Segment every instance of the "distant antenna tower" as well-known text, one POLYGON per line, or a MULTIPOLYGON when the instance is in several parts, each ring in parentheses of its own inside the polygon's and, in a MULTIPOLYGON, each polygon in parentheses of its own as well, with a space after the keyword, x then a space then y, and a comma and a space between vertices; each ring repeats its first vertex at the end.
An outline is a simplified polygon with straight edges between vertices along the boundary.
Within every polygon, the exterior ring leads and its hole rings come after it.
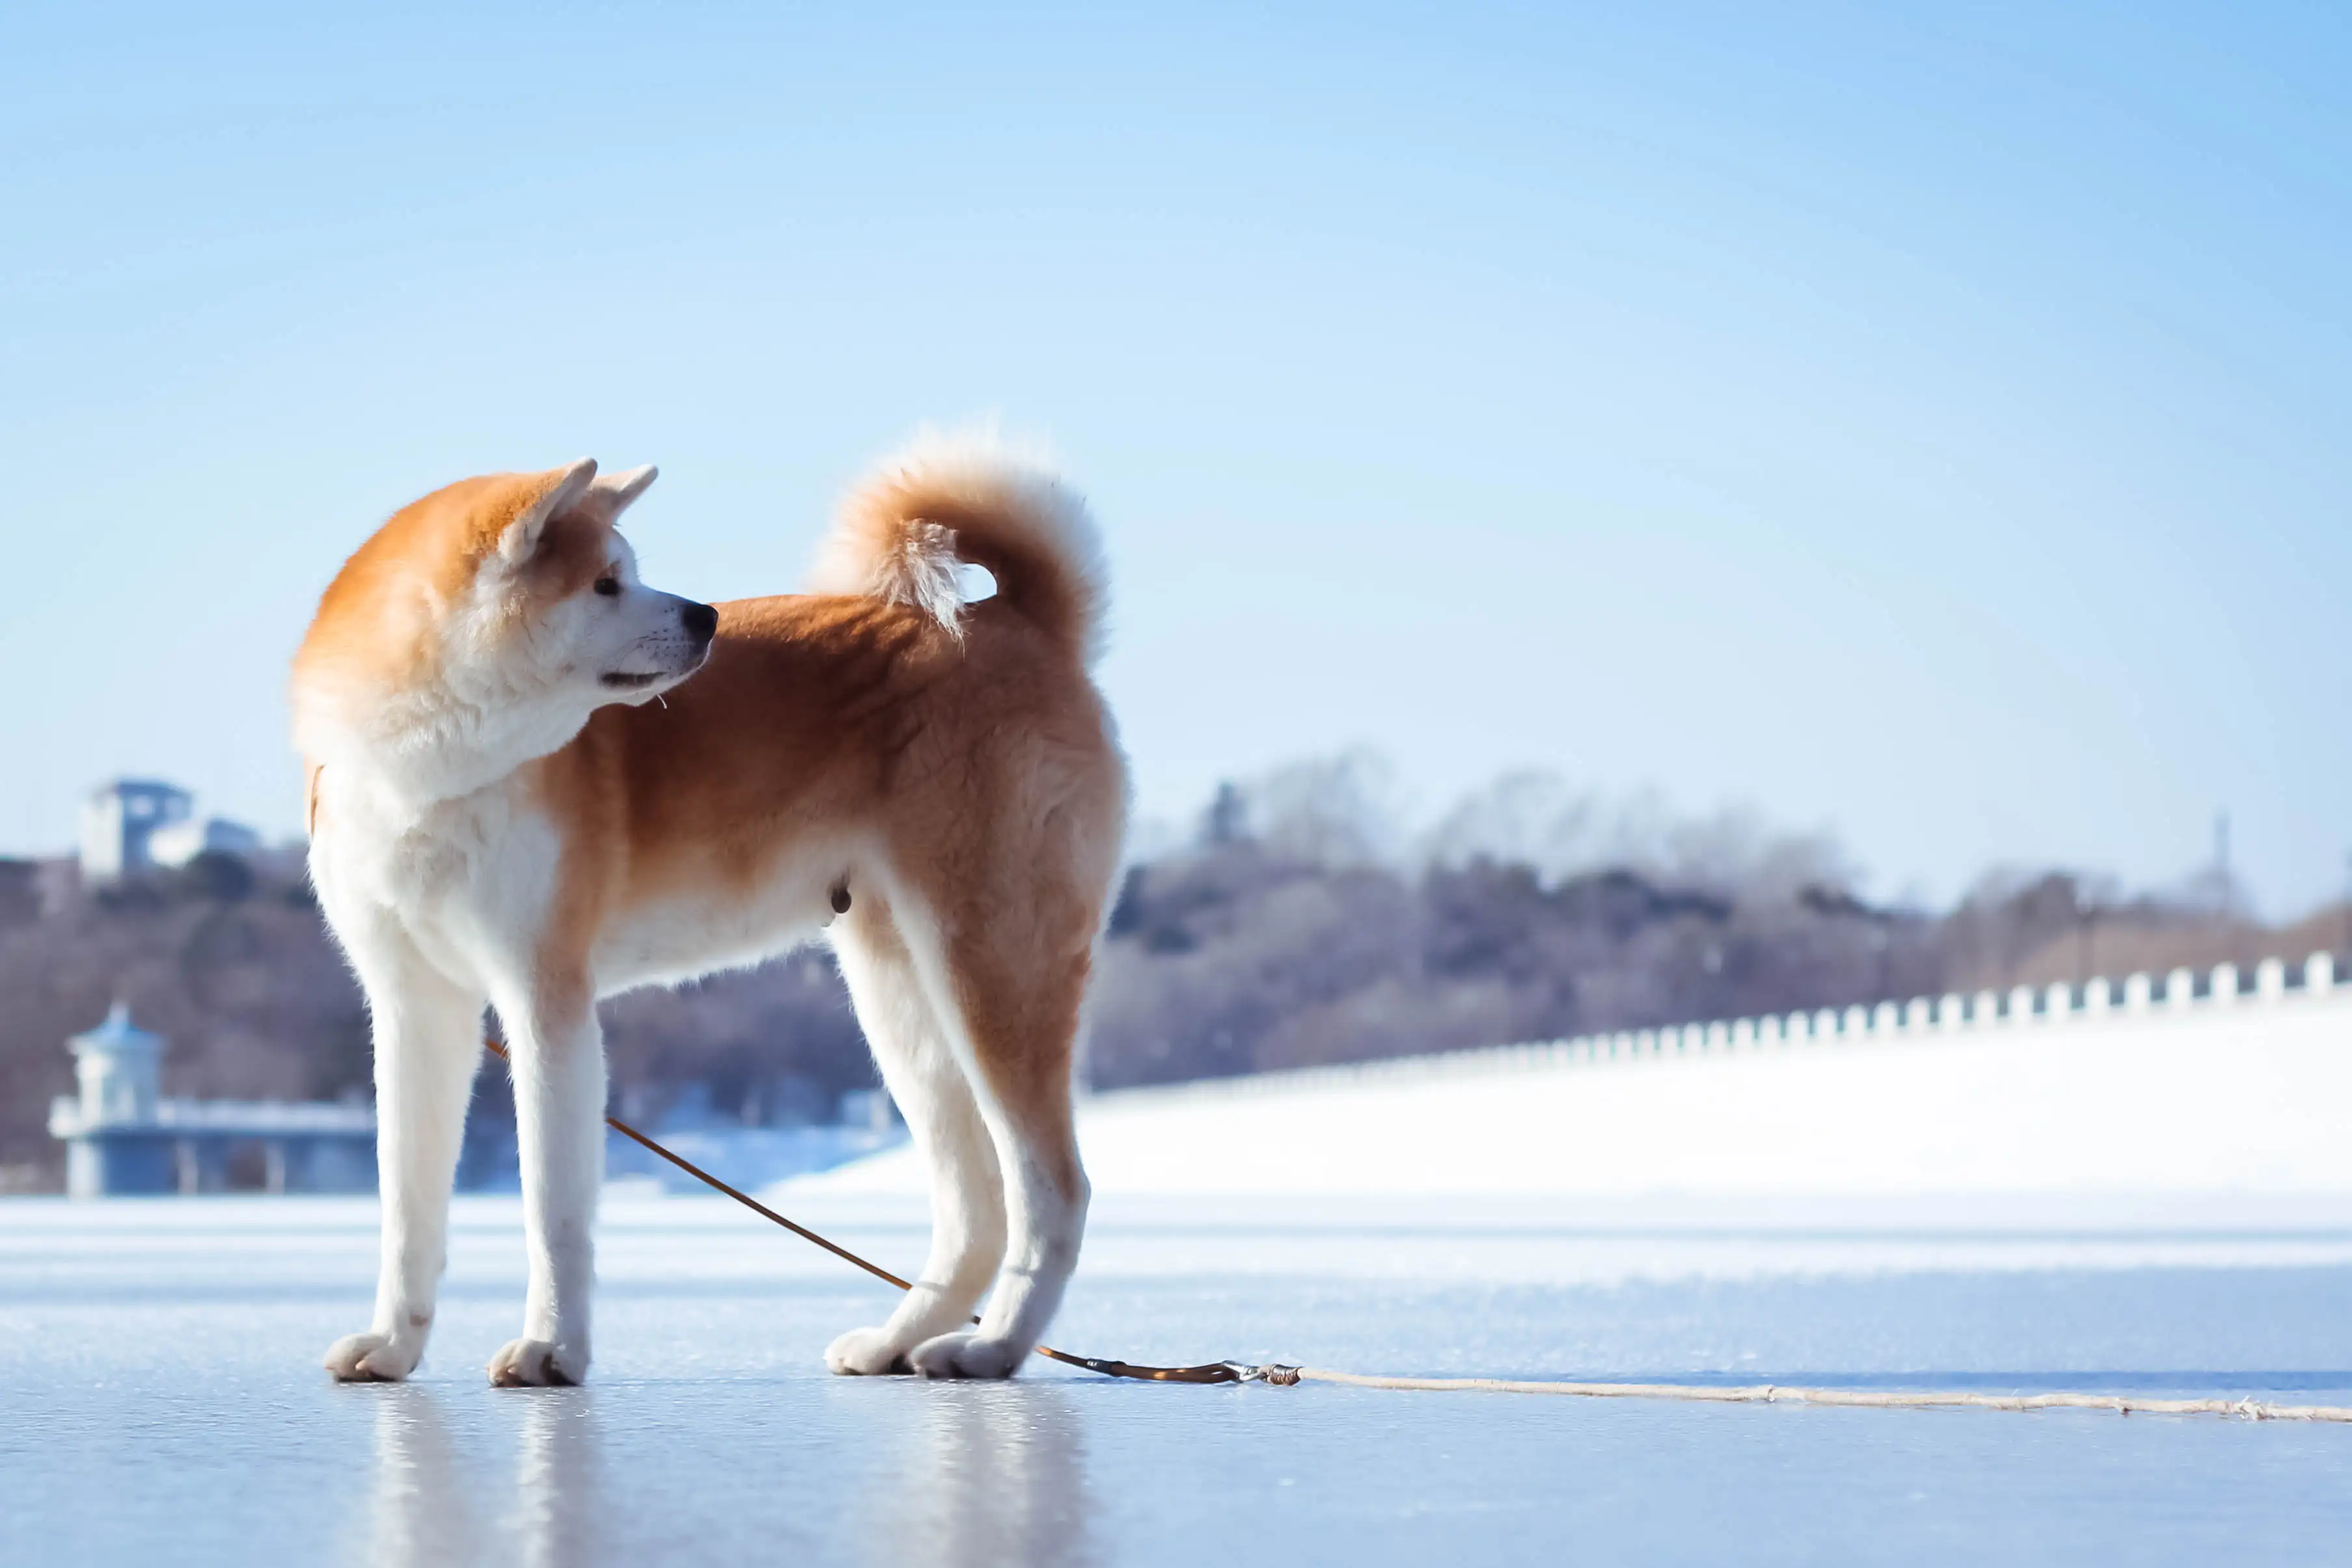
POLYGON ((1247 837, 1247 805, 1239 789, 1230 780, 1220 784, 1206 816, 1204 835, 1210 845, 1218 846, 1238 843, 1247 837))
POLYGON ((2229 813, 2225 810, 2216 815, 2214 864, 2216 913, 2218 917, 2227 920, 2231 911, 2231 894, 2229 813))

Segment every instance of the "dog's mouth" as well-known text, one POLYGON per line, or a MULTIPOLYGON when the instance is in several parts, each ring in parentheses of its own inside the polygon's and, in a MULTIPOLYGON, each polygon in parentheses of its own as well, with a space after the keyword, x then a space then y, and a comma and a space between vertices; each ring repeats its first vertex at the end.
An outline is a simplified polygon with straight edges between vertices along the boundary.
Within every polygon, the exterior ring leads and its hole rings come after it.
POLYGON ((599 676, 600 683, 604 688, 617 692, 640 691, 662 683, 681 681, 701 670, 709 661, 713 643, 705 642, 693 649, 690 662, 682 669, 640 673, 618 671, 607 672, 599 676))

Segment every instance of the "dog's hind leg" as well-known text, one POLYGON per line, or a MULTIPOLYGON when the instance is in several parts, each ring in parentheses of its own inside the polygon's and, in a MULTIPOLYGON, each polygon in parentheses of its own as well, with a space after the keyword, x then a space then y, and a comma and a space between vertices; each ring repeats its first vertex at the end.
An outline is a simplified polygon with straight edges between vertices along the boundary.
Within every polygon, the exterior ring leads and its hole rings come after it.
POLYGON ((372 1018, 377 1095, 377 1145, 382 1224, 380 1279, 372 1329, 337 1341, 327 1352, 324 1365, 343 1381, 397 1381, 415 1370, 428 1337, 445 1260, 448 1207, 472 1081, 481 1057, 480 1032, 484 998, 453 983, 430 967, 394 924, 381 915, 337 922, 366 995, 372 1018))
POLYGON ((994 1150, 970 1083, 939 1022, 886 901, 877 892, 860 892, 854 910, 832 927, 840 967, 883 1078, 930 1170, 932 1240, 923 1270, 885 1325, 845 1332, 826 1351, 827 1364, 839 1375, 908 1372, 908 1354, 916 1345, 965 1323, 1004 1255, 1006 1218, 994 1150))
POLYGON ((1060 942, 1037 937, 1040 922, 1024 920, 1018 936, 971 923, 941 941, 939 966, 926 967, 933 1005, 952 1018, 950 1040, 968 1068, 1003 1181, 1010 1231, 1003 1263, 980 1325, 950 1331, 915 1348, 908 1360, 926 1376, 995 1378, 1011 1375, 1037 1343, 1057 1309, 1079 1254, 1090 1192, 1075 1138, 1072 1073, 1079 1016, 1090 959, 1091 921, 1070 923, 1076 936, 1060 942))

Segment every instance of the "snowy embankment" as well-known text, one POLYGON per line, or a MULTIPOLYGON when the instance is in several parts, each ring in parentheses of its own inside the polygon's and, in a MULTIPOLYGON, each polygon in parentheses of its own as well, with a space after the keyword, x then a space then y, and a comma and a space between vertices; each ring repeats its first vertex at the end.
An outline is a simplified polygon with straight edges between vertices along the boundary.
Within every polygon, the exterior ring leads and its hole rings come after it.
MULTIPOLYGON (((1080 1139, 1097 1194, 1638 1194, 1869 1196, 2023 1193, 2352 1193, 2352 994, 2318 958, 2288 988, 2282 969, 2266 964, 2249 993, 2226 968, 2201 988, 2179 971, 2158 998, 2138 976, 2113 998, 2106 985, 1991 997, 1689 1028, 1096 1096, 1080 1104, 1080 1139)), ((925 1183, 916 1151, 904 1147, 788 1185, 794 1194, 920 1192, 925 1183)))

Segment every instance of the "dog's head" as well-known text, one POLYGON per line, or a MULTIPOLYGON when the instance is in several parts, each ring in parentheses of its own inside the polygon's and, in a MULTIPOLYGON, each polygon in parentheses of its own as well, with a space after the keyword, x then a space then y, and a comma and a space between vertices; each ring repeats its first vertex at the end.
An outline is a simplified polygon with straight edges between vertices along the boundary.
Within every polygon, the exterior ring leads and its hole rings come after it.
POLYGON ((718 619, 712 607, 650 589, 638 581, 634 553, 614 523, 656 477, 651 465, 600 478, 585 459, 559 469, 473 478, 436 492, 396 514, 350 559, 327 591, 296 661, 293 688, 297 745, 320 761, 357 741, 382 761, 398 758, 401 771, 451 769, 466 778, 407 779, 434 792, 470 787, 568 741, 600 705, 646 702, 692 674, 708 659, 718 619))

